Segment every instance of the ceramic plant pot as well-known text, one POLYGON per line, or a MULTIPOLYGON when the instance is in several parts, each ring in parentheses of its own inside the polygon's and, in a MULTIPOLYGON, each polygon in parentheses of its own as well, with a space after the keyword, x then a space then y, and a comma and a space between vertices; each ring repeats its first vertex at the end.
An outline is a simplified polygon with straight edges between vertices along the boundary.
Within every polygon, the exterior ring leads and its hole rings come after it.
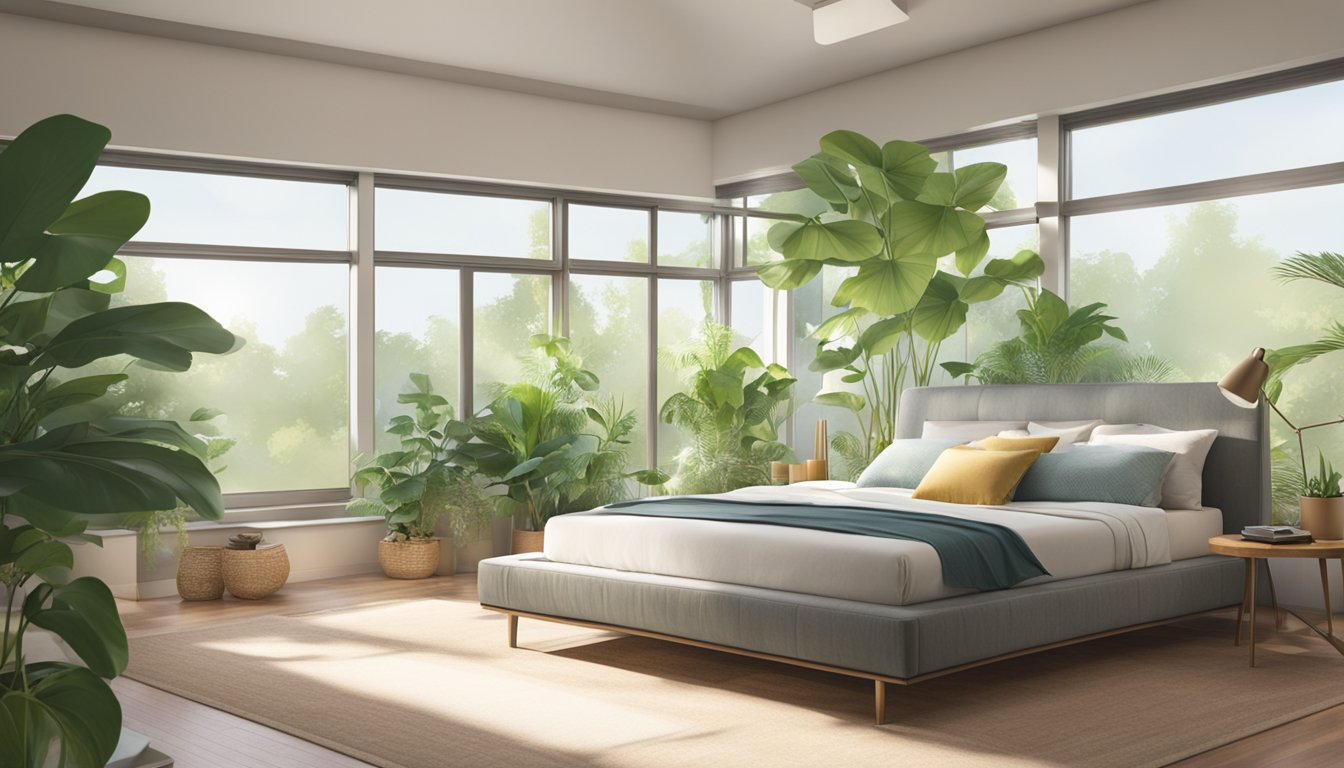
POLYGON ((1344 539, 1344 497, 1330 497, 1326 498, 1302 496, 1300 500, 1301 518, 1300 527, 1310 532, 1315 539, 1336 540, 1344 539))

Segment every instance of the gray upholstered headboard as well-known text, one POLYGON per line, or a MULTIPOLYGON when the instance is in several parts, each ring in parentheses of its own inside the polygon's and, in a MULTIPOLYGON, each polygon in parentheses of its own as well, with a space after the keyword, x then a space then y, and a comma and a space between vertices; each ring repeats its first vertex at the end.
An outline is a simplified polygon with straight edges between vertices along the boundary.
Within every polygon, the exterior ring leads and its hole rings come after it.
POLYGON ((1223 510, 1225 532, 1238 532, 1244 525, 1269 523, 1270 513, 1269 441, 1267 412, 1263 403, 1253 409, 1239 408, 1228 401, 1213 383, 1185 383, 1173 384, 1125 383, 1117 384, 954 386, 907 389, 901 397, 897 438, 919 437, 925 420, 1078 420, 1099 418, 1109 423, 1148 423, 1175 429, 1215 428, 1220 432, 1205 462, 1203 504, 1223 510))

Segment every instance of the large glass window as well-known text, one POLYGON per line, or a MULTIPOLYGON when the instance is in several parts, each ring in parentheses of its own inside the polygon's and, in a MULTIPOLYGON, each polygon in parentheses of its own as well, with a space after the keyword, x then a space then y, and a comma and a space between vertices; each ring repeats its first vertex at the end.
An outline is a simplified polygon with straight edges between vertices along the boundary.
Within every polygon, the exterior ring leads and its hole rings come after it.
POLYGON ((1085 198, 1338 162, 1344 157, 1344 136, 1338 128, 1344 118, 1344 80, 1224 103, 1073 130, 1071 136, 1073 168, 1072 197, 1085 198))
POLYGON ((569 259, 581 259, 648 263, 649 259, 650 212, 646 210, 603 206, 569 204, 568 209, 568 224, 569 259))
POLYGON ((540 200, 378 188, 375 197, 375 241, 378 250, 478 256, 545 259, 551 259, 551 202, 540 200))
POLYGON ((784 325, 788 309, 788 293, 781 291, 775 291, 756 279, 732 281, 730 285, 731 325, 734 332, 734 346, 748 346, 758 353, 764 361, 785 364, 787 357, 786 329, 784 325))
MULTIPOLYGON (((347 369, 348 266, 338 264, 217 261, 127 256, 127 291, 114 298, 118 305, 170 300, 194 303, 247 341, 238 351, 228 355, 197 355, 191 369, 183 374, 140 370, 105 402, 128 414, 186 422, 197 408, 222 410, 222 417, 191 427, 237 441, 219 463, 227 467, 219 476, 225 492, 251 492, 346 487, 349 479, 349 419, 347 369)), ((125 361, 105 361, 119 370, 125 361)))
MULTIPOLYGON (((688 390, 687 379, 694 371, 694 367, 682 364, 687 354, 702 347, 704 340, 703 330, 706 321, 713 318, 713 282, 705 280, 662 279, 658 281, 657 356, 658 361, 656 394, 659 408, 672 394, 688 390)), ((659 423, 657 430, 658 465, 665 466, 686 446, 687 436, 671 425, 659 423)))
POLYGON ((570 277, 569 302, 570 337, 574 348, 582 357, 585 367, 597 374, 600 382, 599 394, 612 396, 627 410, 635 413, 639 425, 631 435, 630 461, 644 465, 648 431, 646 411, 650 389, 649 368, 648 278, 575 274, 570 277))
POLYGON ((478 272, 474 275, 473 338, 473 391, 474 405, 477 411, 497 395, 501 386, 521 381, 526 373, 525 361, 531 350, 530 338, 536 334, 551 333, 551 277, 547 275, 478 272))
POLYGON ((985 209, 999 211, 1031 207, 1037 200, 1037 139, 1032 137, 968 148, 950 150, 936 155, 943 170, 959 168, 982 162, 995 162, 1004 164, 1007 168, 1007 175, 1004 182, 985 209))
POLYGON ((658 265, 707 268, 713 267, 713 215, 709 214, 674 211, 659 211, 657 217, 658 265))
POLYGON ((102 166, 95 169, 81 196, 108 190, 132 190, 149 196, 152 208, 150 218, 135 240, 172 243, 328 250, 349 250, 349 192, 346 184, 271 179, 231 175, 102 166))
POLYGON ((397 404, 397 395, 408 390, 410 373, 427 374, 435 391, 457 407, 460 388, 460 273, 457 269, 392 267, 381 266, 376 269, 375 284, 376 337, 374 358, 376 443, 379 451, 390 450, 398 441, 381 429, 394 415, 413 412, 413 406, 397 404))
MULTIPOLYGON (((1275 270, 1294 254, 1338 250, 1336 212, 1344 201, 1344 173, 1334 185, 1321 186, 1321 173, 1294 175, 1292 170, 1344 161, 1344 141, 1331 128, 1343 115, 1344 82, 1334 82, 1162 114, 1072 130, 1072 190, 1075 199, 1149 190, 1161 192, 1148 203, 1140 195, 1131 207, 1068 217, 1070 303, 1105 302, 1130 337, 1129 349, 1170 380, 1215 381, 1258 345, 1272 349, 1313 342, 1344 317, 1344 290, 1317 280, 1282 280, 1275 270), (1273 184, 1244 181, 1239 185, 1247 194, 1215 200, 1200 200, 1206 192, 1181 186, 1271 171, 1286 171, 1273 184)), ((1344 359, 1328 354, 1286 375, 1278 404, 1300 424, 1338 417, 1338 393, 1344 385, 1344 359)), ((1271 421, 1285 455, 1275 458, 1275 520, 1297 522, 1298 449, 1282 423, 1271 421)), ((1312 435, 1307 447, 1309 467, 1319 449, 1336 464, 1344 460, 1344 434, 1325 431, 1312 435)))

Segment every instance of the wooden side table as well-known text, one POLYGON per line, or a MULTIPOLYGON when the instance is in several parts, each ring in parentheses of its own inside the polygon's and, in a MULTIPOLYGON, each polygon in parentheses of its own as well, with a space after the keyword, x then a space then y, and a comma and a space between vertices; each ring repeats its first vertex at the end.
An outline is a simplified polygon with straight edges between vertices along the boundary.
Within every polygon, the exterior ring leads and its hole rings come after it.
POLYGON ((1234 645, 1240 642, 1243 615, 1250 613, 1250 666, 1255 667, 1256 571, 1257 560, 1265 559, 1265 568, 1271 595, 1271 603, 1277 614, 1282 611, 1292 614, 1328 642, 1340 653, 1344 655, 1344 642, 1333 634, 1333 621, 1327 564, 1328 559, 1339 559, 1344 567, 1344 540, 1318 541, 1307 544, 1274 544, 1245 540, 1237 533, 1210 538, 1209 543, 1211 553, 1244 558, 1246 567, 1246 577, 1242 603, 1239 607, 1234 645), (1326 630, 1307 620, 1295 611, 1287 608, 1280 609, 1277 604, 1269 562, 1272 558, 1316 558, 1319 563, 1326 620, 1326 630))

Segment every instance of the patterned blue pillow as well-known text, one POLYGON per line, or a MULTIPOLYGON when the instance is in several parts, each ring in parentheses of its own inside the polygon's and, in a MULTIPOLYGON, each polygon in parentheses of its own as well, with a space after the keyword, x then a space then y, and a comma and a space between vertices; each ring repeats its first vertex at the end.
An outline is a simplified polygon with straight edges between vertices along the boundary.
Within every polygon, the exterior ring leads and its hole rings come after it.
POLYGON ((876 457, 857 479, 858 487, 883 487, 915 489, 941 454, 947 449, 964 444, 963 440, 924 438, 895 440, 876 457))
POLYGON ((1076 445, 1073 450, 1063 453, 1046 453, 1026 472, 1013 497, 1015 501, 1085 501, 1108 502, 1156 508, 1160 503, 1163 478, 1175 454, 1166 451, 1140 446, 1108 446, 1076 445))

